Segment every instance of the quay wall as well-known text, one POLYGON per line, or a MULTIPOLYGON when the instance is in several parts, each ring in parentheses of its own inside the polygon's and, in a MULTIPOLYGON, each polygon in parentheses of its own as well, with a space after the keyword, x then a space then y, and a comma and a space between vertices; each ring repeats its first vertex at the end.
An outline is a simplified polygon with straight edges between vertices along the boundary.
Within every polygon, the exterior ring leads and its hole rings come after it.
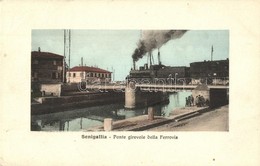
POLYGON ((56 112, 70 110, 76 108, 80 108, 84 107, 101 105, 113 103, 117 102, 118 103, 122 102, 123 104, 124 98, 125 93, 113 92, 109 92, 105 93, 99 93, 84 95, 67 96, 55 97, 41 97, 37 100, 41 103, 39 104, 32 104, 31 107, 31 113, 34 114, 40 114, 56 112))

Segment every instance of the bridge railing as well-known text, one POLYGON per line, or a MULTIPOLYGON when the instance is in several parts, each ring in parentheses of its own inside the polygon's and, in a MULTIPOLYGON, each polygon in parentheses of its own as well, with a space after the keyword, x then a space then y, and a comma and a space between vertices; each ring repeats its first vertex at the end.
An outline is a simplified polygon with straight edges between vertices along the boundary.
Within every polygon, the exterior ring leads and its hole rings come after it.
POLYGON ((184 77, 186 78, 152 78, 154 79, 148 78, 133 78, 126 81, 129 82, 133 82, 138 85, 143 84, 147 84, 166 85, 196 85, 200 84, 213 85, 229 85, 229 77, 213 77, 195 78, 190 78, 184 77))

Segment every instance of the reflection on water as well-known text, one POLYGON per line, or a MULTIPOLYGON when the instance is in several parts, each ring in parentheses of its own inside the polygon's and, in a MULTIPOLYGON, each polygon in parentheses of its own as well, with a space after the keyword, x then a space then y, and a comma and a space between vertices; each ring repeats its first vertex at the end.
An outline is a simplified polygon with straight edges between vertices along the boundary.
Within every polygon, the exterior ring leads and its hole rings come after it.
MULTIPOLYGON (((88 107, 79 109, 75 109, 68 111, 48 114, 38 115, 34 115, 31 117, 32 121, 32 126, 31 130, 52 131, 79 131, 82 129, 87 129, 91 127, 102 125, 105 118, 112 118, 114 121, 133 117, 147 114, 147 108, 138 108, 129 110, 124 108, 124 104, 111 104, 107 105, 92 107, 88 107)), ((174 109, 185 106, 185 97, 189 96, 192 92, 177 92, 179 93, 169 94, 169 103, 165 104, 159 104, 155 106, 155 115, 159 116, 163 116, 167 117, 174 109)))

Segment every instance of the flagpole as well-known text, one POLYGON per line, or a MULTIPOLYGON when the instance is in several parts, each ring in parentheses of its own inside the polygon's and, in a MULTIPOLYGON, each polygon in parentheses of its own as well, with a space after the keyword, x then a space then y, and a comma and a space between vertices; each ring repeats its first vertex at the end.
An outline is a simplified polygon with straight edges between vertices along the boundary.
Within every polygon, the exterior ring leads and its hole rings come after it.
POLYGON ((213 46, 212 44, 211 53, 211 61, 213 61, 213 46))

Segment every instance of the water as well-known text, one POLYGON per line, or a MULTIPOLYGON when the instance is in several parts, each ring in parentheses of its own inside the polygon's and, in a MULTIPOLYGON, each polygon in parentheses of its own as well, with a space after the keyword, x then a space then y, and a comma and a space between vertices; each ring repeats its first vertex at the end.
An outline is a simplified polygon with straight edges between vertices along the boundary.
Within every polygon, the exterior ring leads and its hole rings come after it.
MULTIPOLYGON (((51 131, 79 131, 83 129, 87 129, 92 127, 97 126, 103 125, 103 120, 106 118, 111 118, 115 121, 137 116, 147 114, 147 108, 138 108, 129 110, 124 108, 124 102, 119 104, 112 104, 100 106, 93 107, 89 107, 78 109, 74 109, 69 111, 47 114, 39 115, 35 115, 31 116, 33 124, 32 130, 51 131)), ((169 103, 159 104, 155 106, 155 115, 167 117, 174 109, 186 106, 185 105, 185 97, 191 95, 191 92, 180 92, 169 95, 169 103)))

